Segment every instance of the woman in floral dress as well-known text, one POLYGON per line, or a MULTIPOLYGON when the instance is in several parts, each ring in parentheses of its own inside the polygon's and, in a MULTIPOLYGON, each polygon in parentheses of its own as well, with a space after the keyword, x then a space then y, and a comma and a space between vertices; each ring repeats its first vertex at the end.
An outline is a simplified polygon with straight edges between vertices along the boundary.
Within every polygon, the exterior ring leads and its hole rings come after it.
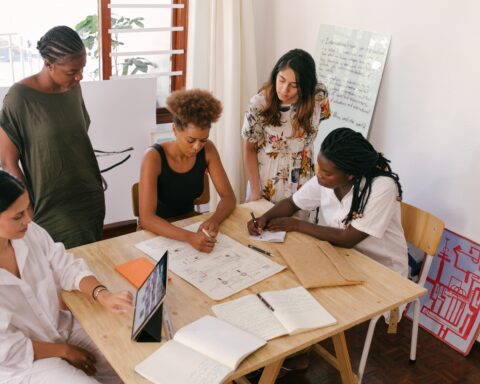
POLYGON ((247 201, 264 198, 275 203, 293 194, 314 175, 314 163, 313 144, 321 121, 331 116, 327 90, 323 84, 317 82, 315 63, 311 55, 300 49, 294 49, 283 55, 274 66, 269 80, 256 95, 252 97, 245 119, 241 134, 246 141, 245 145, 244 162, 248 180, 247 201))

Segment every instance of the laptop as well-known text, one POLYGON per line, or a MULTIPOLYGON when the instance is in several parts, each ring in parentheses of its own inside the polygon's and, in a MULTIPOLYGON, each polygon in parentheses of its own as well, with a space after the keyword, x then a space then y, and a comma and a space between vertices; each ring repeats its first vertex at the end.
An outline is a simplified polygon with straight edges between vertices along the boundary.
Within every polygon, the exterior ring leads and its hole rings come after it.
POLYGON ((167 250, 156 264, 151 272, 143 283, 136 292, 135 307, 133 319, 132 334, 132 340, 141 341, 161 341, 162 313, 162 304, 166 296, 167 290, 168 252, 167 250))

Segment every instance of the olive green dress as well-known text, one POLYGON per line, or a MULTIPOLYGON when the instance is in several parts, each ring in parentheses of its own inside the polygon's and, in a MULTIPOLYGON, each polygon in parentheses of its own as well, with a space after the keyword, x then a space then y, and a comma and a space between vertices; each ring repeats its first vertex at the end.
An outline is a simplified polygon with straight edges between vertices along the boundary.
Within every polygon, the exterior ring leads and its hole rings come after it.
POLYGON ((47 230, 55 241, 64 243, 67 248, 89 243, 101 239, 105 207, 103 188, 98 164, 87 131, 90 124, 90 119, 85 107, 80 85, 64 93, 44 93, 18 83, 12 86, 5 97, 0 118, 0 125, 19 151, 21 163, 31 200, 34 205, 34 221, 47 230))

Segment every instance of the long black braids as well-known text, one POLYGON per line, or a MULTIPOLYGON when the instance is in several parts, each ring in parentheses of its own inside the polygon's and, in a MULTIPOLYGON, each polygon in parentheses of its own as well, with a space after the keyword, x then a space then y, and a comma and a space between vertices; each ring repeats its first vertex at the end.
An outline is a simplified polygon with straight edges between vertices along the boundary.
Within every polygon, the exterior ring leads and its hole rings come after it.
POLYGON ((54 63, 67 56, 82 54, 84 51, 85 47, 78 33, 69 27, 65 26, 56 26, 48 31, 37 43, 37 48, 42 58, 54 63))
POLYGON ((386 176, 392 178, 396 183, 398 190, 398 195, 397 200, 402 200, 402 188, 399 180, 399 176, 391 170, 390 161, 384 157, 382 153, 377 152, 367 139, 364 138, 362 134, 349 128, 337 128, 328 135, 323 142, 320 149, 321 153, 337 167, 344 172, 354 177, 352 204, 350 210, 347 215, 342 221, 347 226, 351 221, 357 218, 363 217, 363 213, 371 194, 371 188, 373 180, 379 176, 386 176), (361 188, 362 178, 366 178, 363 188, 361 188))

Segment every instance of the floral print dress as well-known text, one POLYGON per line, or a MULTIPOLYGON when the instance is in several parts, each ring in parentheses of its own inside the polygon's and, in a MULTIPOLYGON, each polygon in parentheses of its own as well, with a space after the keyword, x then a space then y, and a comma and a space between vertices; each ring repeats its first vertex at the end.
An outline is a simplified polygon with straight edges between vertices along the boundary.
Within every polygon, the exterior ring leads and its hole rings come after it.
POLYGON ((330 110, 327 90, 323 84, 318 84, 317 87, 315 107, 311 120, 312 133, 308 134, 302 129, 293 136, 292 118, 295 112, 294 104, 287 110, 281 113, 281 126, 264 125, 260 114, 266 103, 265 98, 262 92, 253 96, 246 114, 241 134, 243 139, 256 144, 262 197, 275 203, 292 195, 314 175, 314 162, 313 144, 317 134, 320 122, 330 116, 330 110))

